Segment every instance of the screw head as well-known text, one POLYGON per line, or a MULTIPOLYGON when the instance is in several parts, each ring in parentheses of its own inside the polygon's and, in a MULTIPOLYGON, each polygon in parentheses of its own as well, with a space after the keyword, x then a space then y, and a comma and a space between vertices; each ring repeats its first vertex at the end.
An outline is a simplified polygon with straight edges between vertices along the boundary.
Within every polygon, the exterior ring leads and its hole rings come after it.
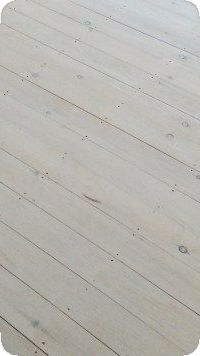
POLYGON ((188 253, 188 249, 184 246, 179 246, 179 251, 184 254, 187 254, 188 253))
POLYGON ((183 121, 182 124, 183 127, 189 127, 190 126, 188 122, 187 121, 183 121))
POLYGON ((166 133, 166 136, 169 141, 173 141, 174 139, 174 135, 172 133, 168 133, 167 135, 166 133))

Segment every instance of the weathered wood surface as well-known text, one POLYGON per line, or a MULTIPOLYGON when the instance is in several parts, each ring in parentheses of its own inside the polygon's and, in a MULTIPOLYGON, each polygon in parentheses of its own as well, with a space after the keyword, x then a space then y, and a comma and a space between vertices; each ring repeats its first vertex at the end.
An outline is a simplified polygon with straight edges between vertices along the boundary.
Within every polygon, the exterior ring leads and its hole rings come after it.
POLYGON ((192 4, 183 0, 126 0, 17 0, 4 7, 0 29, 0 290, 0 328, 6 350, 21 356, 31 355, 70 356, 182 356, 194 351, 200 337, 200 94, 200 21, 197 10, 192 4))

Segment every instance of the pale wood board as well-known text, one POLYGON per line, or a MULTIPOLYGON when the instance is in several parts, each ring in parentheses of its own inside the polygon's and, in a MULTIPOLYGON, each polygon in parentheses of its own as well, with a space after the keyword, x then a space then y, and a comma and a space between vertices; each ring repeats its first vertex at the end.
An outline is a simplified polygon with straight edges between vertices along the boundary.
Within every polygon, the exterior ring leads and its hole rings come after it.
POLYGON ((3 343, 8 351, 19 355, 84 356, 182 356, 195 350, 200 336, 200 115, 200 21, 196 8, 190 2, 163 0, 116 0, 17 0, 4 7, 0 29, 0 273, 0 330, 3 335, 3 343))

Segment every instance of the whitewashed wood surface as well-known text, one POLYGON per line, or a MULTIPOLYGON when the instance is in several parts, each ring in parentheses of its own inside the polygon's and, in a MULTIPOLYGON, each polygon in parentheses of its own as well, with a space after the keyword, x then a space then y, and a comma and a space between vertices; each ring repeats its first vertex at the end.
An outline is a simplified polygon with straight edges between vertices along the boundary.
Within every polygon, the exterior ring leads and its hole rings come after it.
POLYGON ((180 0, 15 0, 4 7, 0 29, 0 329, 6 351, 23 356, 36 355, 65 356, 181 356, 191 353, 197 346, 200 336, 200 21, 197 9, 192 3, 180 0))

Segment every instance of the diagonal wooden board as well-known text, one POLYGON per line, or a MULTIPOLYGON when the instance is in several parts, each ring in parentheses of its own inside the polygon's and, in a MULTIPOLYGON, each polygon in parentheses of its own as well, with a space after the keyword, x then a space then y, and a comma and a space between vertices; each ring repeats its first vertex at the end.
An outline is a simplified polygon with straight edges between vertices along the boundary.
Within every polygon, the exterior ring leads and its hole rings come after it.
POLYGON ((200 336, 200 93, 200 21, 197 10, 192 4, 183 0, 38 0, 17 0, 4 7, 0 29, 0 328, 6 350, 21 356, 31 355, 70 356, 182 356, 192 352, 196 347, 200 336))

